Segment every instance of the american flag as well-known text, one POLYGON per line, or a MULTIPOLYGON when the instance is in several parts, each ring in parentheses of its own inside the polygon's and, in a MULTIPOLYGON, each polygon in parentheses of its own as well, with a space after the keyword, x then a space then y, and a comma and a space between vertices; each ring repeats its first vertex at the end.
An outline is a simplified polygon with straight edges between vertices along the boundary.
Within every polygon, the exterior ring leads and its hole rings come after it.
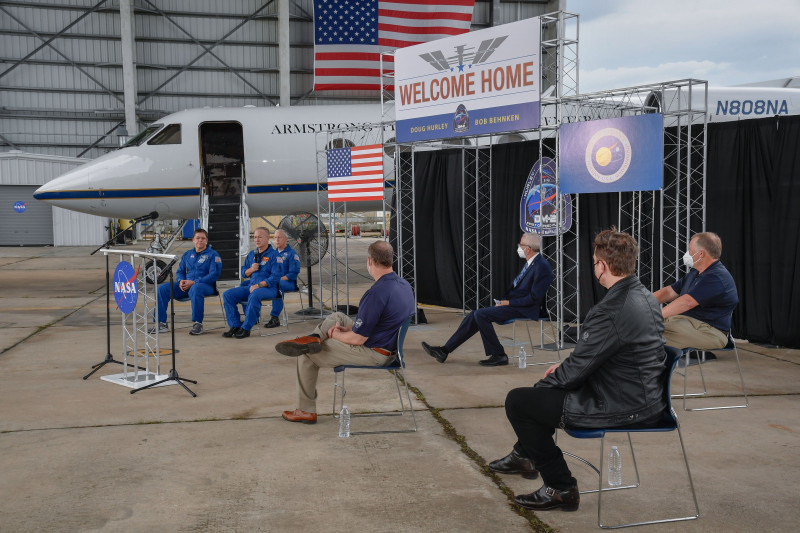
MULTIPOLYGON (((475 0, 315 0, 315 77, 314 90, 380 90, 380 52, 427 42, 444 37, 466 33, 469 29, 475 0)), ((393 71, 393 60, 391 56, 384 56, 384 72, 393 71)))
POLYGON ((328 196, 329 202, 382 200, 384 187, 383 180, 383 164, 382 145, 378 144, 357 147, 334 149, 327 150, 328 180, 328 196))

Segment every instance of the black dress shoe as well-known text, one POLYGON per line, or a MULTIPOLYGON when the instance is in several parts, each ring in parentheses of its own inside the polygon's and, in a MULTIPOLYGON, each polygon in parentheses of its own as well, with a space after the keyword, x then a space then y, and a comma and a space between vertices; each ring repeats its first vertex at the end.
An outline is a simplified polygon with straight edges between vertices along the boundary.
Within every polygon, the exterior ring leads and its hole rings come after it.
POLYGON ((250 330, 240 329, 239 330, 234 336, 238 339, 241 339, 246 338, 250 336, 250 330))
POLYGON ((269 322, 263 327, 268 328, 272 328, 279 327, 280 325, 280 321, 278 317, 276 316, 271 316, 269 322))
POLYGON ((422 346, 426 353, 431 356, 435 358, 438 362, 443 363, 447 360, 448 354, 443 351, 442 347, 436 346, 430 346, 425 342, 421 342, 422 346))
POLYGON ((486 359, 478 362, 481 366, 503 366, 508 365, 508 357, 504 354, 502 355, 493 355, 486 359))
POLYGON ((560 509, 563 511, 575 511, 579 509, 580 495, 577 485, 564 490, 555 489, 544 484, 538 491, 530 494, 517 496, 515 500, 517 504, 527 509, 537 510, 535 511, 543 510, 560 509))
POLYGON ((504 474, 520 474, 523 478, 530 479, 535 479, 539 476, 539 472, 535 468, 533 462, 529 459, 518 454, 515 449, 505 457, 496 461, 492 461, 489 465, 489 469, 494 472, 504 474))
POLYGON ((239 327, 232 327, 227 331, 222 334, 222 336, 226 338, 230 338, 234 336, 240 329, 239 327))

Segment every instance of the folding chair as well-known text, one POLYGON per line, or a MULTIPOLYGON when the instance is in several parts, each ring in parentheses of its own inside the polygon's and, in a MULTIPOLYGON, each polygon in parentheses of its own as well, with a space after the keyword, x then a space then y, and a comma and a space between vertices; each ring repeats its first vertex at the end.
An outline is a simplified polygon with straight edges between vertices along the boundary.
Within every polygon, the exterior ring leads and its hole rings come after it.
MULTIPOLYGON (((256 325, 261 329, 260 336, 266 337, 278 334, 286 333, 289 331, 288 324, 288 316, 285 305, 284 305, 280 315, 281 327, 272 329, 269 333, 264 333, 265 328, 261 314, 256 325)), ((281 290, 277 290, 277 296, 273 299, 284 299, 284 294, 281 290)), ((272 302, 273 298, 268 298, 260 300, 263 302, 272 302)), ((261 313, 263 313, 266 306, 262 305, 261 313)), ((242 306, 246 306, 246 302, 244 302, 242 306)))
MULTIPOLYGON (((211 298, 215 296, 218 297, 219 302, 223 319, 227 316, 225 314, 224 307, 221 294, 219 291, 215 281, 214 286, 214 292, 208 295, 204 296, 204 299, 211 298)), ((177 302, 189 302, 191 297, 187 296, 182 298, 175 298, 174 300, 177 302)))
MULTIPOLYGON (((543 321, 550 320, 549 313, 544 303, 540 311, 540 318, 536 319, 524 318, 514 318, 498 323, 502 325, 512 324, 512 338, 511 357, 519 357, 513 353, 517 347, 525 344, 516 342, 516 322, 525 322, 526 327, 532 352, 531 357, 535 351, 535 346, 533 342, 529 326, 531 322, 537 321, 540 325, 540 341, 539 350, 554 351, 552 348, 546 348, 544 344, 543 329, 543 321)), ((560 354, 559 341, 555 327, 551 320, 551 325, 553 332, 555 350, 557 354, 557 360, 546 362, 532 362, 528 360, 527 365, 531 366, 556 364, 561 362, 560 354)))
POLYGON ((360 434, 417 432, 417 425, 407 381, 404 373, 405 361, 403 350, 404 339, 410 324, 411 316, 401 326, 398 333, 396 355, 394 360, 387 366, 353 365, 342 365, 334 367, 334 387, 333 410, 334 418, 338 418, 339 414, 337 407, 337 392, 340 391, 340 406, 343 405, 346 393, 345 384, 345 370, 350 369, 377 370, 388 370, 393 374, 400 402, 401 411, 390 413, 373 413, 351 414, 351 419, 356 417, 389 416, 404 416, 406 412, 398 375, 401 376, 413 423, 413 429, 397 430, 351 432, 351 435, 360 434), (340 373, 342 377, 340 385, 338 380, 340 373))
POLYGON ((597 438, 601 439, 599 469, 584 459, 568 452, 564 453, 590 466, 598 475, 598 489, 594 490, 581 491, 582 494, 596 492, 598 496, 598 526, 604 529, 613 529, 650 524, 684 521, 697 519, 700 513, 681 430, 674 408, 672 407, 670 391, 672 375, 682 355, 681 351, 665 345, 667 356, 667 366, 665 372, 665 382, 664 389, 667 406, 656 426, 645 428, 627 427, 587 429, 579 428, 566 428, 565 432, 572 437, 582 439, 597 438), (645 521, 615 525, 603 525, 602 520, 602 496, 605 492, 639 487, 640 483, 638 468, 630 433, 642 433, 669 432, 677 430, 695 508, 695 514, 682 517, 645 521), (605 456, 604 443, 606 433, 627 433, 636 479, 635 484, 616 487, 609 487, 603 488, 603 461, 605 456))
POLYGON ((683 388, 683 395, 679 394, 672 396, 675 398, 683 397, 683 409, 686 411, 697 411, 727 409, 742 408, 747 408, 749 405, 749 400, 747 396, 738 350, 734 340, 730 333, 728 333, 728 343, 724 348, 713 350, 704 350, 707 351, 718 352, 733 351, 736 359, 742 391, 745 403, 741 405, 717 406, 710 407, 688 408, 686 404, 687 397, 701 397, 707 395, 708 392, 703 373, 703 350, 692 348, 686 348, 681 352, 685 362, 682 375, 679 371, 678 374, 683 376, 684 387, 683 388), (703 388, 703 392, 693 393, 687 393, 687 379, 689 367, 690 353, 695 353, 697 359, 703 388))

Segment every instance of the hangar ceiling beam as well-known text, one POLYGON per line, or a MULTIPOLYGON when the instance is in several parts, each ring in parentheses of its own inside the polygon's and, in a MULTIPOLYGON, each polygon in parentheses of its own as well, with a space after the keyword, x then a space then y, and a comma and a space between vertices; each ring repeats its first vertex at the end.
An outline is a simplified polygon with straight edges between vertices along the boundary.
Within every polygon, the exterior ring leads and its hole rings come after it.
POLYGON ((111 129, 107 130, 105 134, 98 138, 90 145, 80 152, 77 157, 82 157, 106 138, 116 131, 120 126, 124 124, 124 121, 117 121, 111 129))
MULTIPOLYGON (((123 99, 116 95, 113 91, 98 80, 84 69, 78 65, 70 58, 64 54, 53 45, 51 40, 45 39, 34 30, 28 26, 17 17, 12 14, 2 6, 0 6, 0 11, 5 13, 32 35, 43 41, 44 45, 49 47, 57 54, 68 62, 75 68, 100 87, 108 94, 123 104, 123 99)), ((7 70, 4 74, 8 72, 7 70)))
MULTIPOLYGON (((0 74, 0 78, 2 78, 31 57, 47 46, 49 46, 51 42, 62 35, 71 28, 88 16, 99 9, 107 0, 102 0, 78 17, 60 31, 52 36, 48 39, 44 40, 43 44, 36 48, 27 55, 16 62, 10 67, 1 73, 0 74)), ((0 10, 11 16, 9 12, 4 7, 0 6, 0 10)), ((18 19, 11 17, 15 20, 19 23, 18 19)), ((42 38, 38 35, 36 36, 40 38, 42 38)))
MULTIPOLYGON (((211 50, 221 43, 245 24, 255 18, 262 11, 272 4, 274 0, 270 0, 260 7, 253 13, 244 19, 231 30, 209 47, 204 45, 169 16, 161 10, 150 0, 143 0, 148 4, 157 12, 204 50, 200 55, 186 65, 189 66, 201 59, 204 55, 208 54, 213 57, 229 71, 257 93, 263 99, 274 105, 276 104, 275 100, 263 93, 256 87, 228 65, 218 56, 211 50)), ((139 100, 138 104, 141 104, 157 93, 158 91, 183 72, 185 67, 180 70, 148 94, 143 98, 139 100)))

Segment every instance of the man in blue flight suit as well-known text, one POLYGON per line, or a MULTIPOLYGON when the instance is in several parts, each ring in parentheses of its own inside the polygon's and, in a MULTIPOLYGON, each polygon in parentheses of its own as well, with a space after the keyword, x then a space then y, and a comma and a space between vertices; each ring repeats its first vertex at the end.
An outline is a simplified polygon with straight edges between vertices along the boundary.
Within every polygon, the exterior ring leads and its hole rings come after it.
MULTIPOLYGON (((297 291, 297 286, 296 281, 300 271, 300 258, 296 251, 288 246, 288 236, 284 230, 279 229, 274 232, 276 246, 275 255, 275 261, 277 265, 273 268, 280 270, 279 288, 282 293, 297 291)), ((266 328, 271 328, 278 327, 280 323, 279 317, 283 309, 284 303, 282 298, 274 298, 272 302, 271 317, 268 323, 264 324, 266 328)))
POLYGON ((538 319, 548 289, 553 279, 552 269, 547 260, 539 253, 541 248, 541 237, 535 233, 524 233, 517 249, 518 255, 527 262, 507 291, 507 299, 497 300, 495 306, 476 310, 470 313, 462 322, 458 329, 443 346, 432 346, 422 341, 422 348, 440 363, 444 363, 448 355, 476 333, 480 332, 488 359, 478 361, 481 366, 503 366, 508 364, 508 359, 491 323, 498 323, 514 318, 538 319))
MULTIPOLYGON (((189 333, 193 335, 203 334, 204 298, 215 293, 215 283, 221 272, 222 262, 218 253, 208 246, 208 234, 206 230, 198 228, 194 231, 193 240, 194 248, 184 253, 177 270, 177 282, 173 283, 172 290, 174 299, 182 299, 188 297, 191 301, 191 305, 193 326, 189 333)), ((170 283, 165 283, 158 287, 158 332, 165 332, 169 331, 166 321, 167 317, 166 313, 170 298, 170 283)))
POLYGON ((267 228, 259 227, 254 230, 254 240, 256 249, 249 252, 241 269, 242 278, 250 278, 249 282, 228 290, 223 295, 224 306, 228 324, 231 328, 222 335, 227 338, 234 337, 238 339, 249 337, 251 329, 258 321, 260 315, 263 299, 275 299, 281 271, 277 266, 275 249, 269 245, 270 234, 267 228), (237 305, 246 300, 245 320, 242 324, 237 305))

